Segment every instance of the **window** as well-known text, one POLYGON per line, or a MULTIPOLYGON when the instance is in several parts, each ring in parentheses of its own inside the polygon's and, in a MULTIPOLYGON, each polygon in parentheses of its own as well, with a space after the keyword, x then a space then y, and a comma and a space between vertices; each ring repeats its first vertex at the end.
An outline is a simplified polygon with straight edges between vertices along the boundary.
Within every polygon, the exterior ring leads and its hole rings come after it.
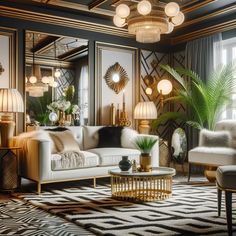
MULTIPOLYGON (((222 47, 223 46, 222 50, 221 63, 225 65, 235 59, 236 59, 236 38, 231 38, 233 39, 225 40, 224 39, 222 47)), ((236 89, 235 91, 232 95, 231 100, 232 98, 231 103, 226 106, 225 109, 221 115, 220 119, 222 120, 227 119, 236 119, 236 89)), ((236 72, 235 70, 234 78, 236 79, 236 72)))

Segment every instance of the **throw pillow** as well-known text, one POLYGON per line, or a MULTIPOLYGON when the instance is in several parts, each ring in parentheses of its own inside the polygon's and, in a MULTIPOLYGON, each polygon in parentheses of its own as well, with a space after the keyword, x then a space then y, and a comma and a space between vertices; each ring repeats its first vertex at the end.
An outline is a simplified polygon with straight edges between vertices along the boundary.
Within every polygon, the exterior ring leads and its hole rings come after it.
POLYGON ((200 131, 199 146, 216 147, 230 147, 231 143, 231 137, 230 132, 226 131, 212 131, 205 129, 204 129, 200 131))
POLYGON ((54 142, 58 152, 65 152, 69 151, 80 152, 79 144, 77 142, 73 134, 70 130, 65 130, 67 131, 57 132, 49 132, 49 133, 51 137, 54 142))
POLYGON ((98 132, 99 135, 98 148, 111 147, 121 147, 121 135, 123 127, 118 126, 116 127, 105 127, 101 128, 98 132))
POLYGON ((121 145, 123 148, 127 148, 136 149, 136 147, 134 143, 135 138, 138 136, 138 132, 137 131, 130 128, 126 128, 128 127, 124 128, 123 127, 121 138, 121 145))

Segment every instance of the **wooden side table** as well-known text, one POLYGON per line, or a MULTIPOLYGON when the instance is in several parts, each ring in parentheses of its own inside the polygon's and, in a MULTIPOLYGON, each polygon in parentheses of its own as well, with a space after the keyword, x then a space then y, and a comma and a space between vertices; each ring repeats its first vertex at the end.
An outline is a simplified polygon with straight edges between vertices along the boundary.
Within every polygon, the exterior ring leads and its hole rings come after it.
POLYGON ((19 174, 18 157, 18 151, 22 148, 20 147, 0 147, 0 190, 3 191, 12 191, 18 188, 20 182, 18 172, 19 174))

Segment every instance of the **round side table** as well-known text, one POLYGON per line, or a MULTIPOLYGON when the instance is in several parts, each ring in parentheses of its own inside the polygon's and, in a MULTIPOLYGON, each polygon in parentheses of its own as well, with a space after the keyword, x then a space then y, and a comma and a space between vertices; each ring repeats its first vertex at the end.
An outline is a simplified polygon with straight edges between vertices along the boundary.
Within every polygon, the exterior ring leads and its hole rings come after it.
POLYGON ((18 163, 18 151, 22 148, 20 147, 0 147, 0 190, 3 191, 13 191, 13 190, 18 188, 20 183, 18 169, 19 168, 18 163))
POLYGON ((109 172, 111 176, 111 189, 112 197, 119 200, 124 200, 136 202, 141 202, 162 200, 166 199, 172 195, 172 176, 174 176, 176 172, 173 168, 162 167, 153 168, 152 172, 125 172, 118 169, 110 170, 109 172))

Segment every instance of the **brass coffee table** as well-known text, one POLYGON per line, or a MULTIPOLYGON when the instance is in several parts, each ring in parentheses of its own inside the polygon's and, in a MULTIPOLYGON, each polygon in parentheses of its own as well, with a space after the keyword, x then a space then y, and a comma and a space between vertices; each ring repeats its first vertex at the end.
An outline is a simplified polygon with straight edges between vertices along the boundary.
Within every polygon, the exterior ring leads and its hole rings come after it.
POLYGON ((172 194, 172 176, 174 176, 176 172, 173 168, 162 167, 158 167, 149 172, 125 172, 118 169, 114 169, 109 171, 111 178, 111 188, 112 198, 129 201, 138 202, 154 201, 163 200, 170 197, 172 194))

